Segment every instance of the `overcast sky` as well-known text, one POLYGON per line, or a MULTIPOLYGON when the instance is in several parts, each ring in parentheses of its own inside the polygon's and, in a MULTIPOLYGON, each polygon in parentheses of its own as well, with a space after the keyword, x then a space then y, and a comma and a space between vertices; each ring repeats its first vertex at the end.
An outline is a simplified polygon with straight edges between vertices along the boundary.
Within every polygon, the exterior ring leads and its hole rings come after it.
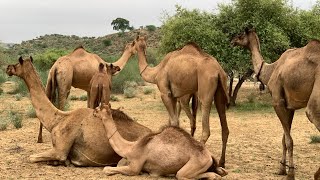
MULTIPOLYGON (((95 37, 113 33, 111 23, 115 18, 120 17, 127 19, 135 28, 147 25, 153 25, 160 26, 164 11, 172 15, 175 11, 175 5, 178 4, 185 8, 191 9, 195 8, 211 12, 217 9, 217 3, 230 3, 232 0, 85 0, 0 0, 0 41, 8 43, 21 43, 21 41, 33 39, 42 35, 49 34, 57 34, 95 37)), ((317 0, 289 0, 296 7, 307 9, 314 5, 317 0)))

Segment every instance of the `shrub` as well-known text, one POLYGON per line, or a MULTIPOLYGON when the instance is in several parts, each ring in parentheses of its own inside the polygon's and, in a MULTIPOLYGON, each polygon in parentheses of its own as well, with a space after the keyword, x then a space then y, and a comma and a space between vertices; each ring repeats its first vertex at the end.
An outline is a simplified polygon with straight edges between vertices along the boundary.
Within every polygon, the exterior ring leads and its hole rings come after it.
POLYGON ((79 98, 79 100, 83 101, 87 101, 88 98, 87 95, 81 95, 79 98))
POLYGON ((22 116, 18 113, 14 111, 9 111, 9 117, 11 121, 15 128, 17 128, 17 129, 22 127, 22 116))
POLYGON ((2 120, 1 122, 0 120, 0 131, 3 131, 7 129, 8 123, 6 120, 2 120))
POLYGON ((132 98, 136 96, 136 91, 134 87, 129 87, 125 89, 124 90, 124 96, 127 98, 132 98))
POLYGON ((7 81, 7 76, 3 70, 1 68, 0 70, 0 84, 2 84, 2 83, 7 81))
POLYGON ((0 88, 0 95, 3 94, 3 90, 4 89, 0 88))
POLYGON ((111 101, 120 101, 118 97, 114 95, 111 95, 110 98, 111 101))
POLYGON ((79 99, 77 96, 73 95, 72 95, 69 97, 71 98, 69 99, 74 101, 79 99))
POLYGON ((131 87, 136 88, 138 86, 137 82, 133 81, 125 81, 124 83, 124 87, 125 89, 131 87))
POLYGON ((152 25, 146 25, 146 29, 150 32, 152 32, 156 30, 156 26, 152 25))
POLYGON ((154 91, 154 89, 150 87, 147 87, 147 86, 143 88, 143 92, 145 95, 150 94, 154 91))
POLYGON ((106 47, 111 45, 112 44, 110 39, 106 39, 102 41, 104 42, 103 43, 106 47))
POLYGON ((51 68, 54 63, 58 58, 67 54, 69 52, 63 49, 49 49, 44 52, 45 53, 37 54, 34 57, 34 62, 35 66, 39 68, 41 70, 47 70, 51 68))
POLYGON ((23 80, 16 77, 14 77, 13 80, 16 84, 15 89, 7 93, 12 94, 18 94, 18 93, 22 96, 26 96, 28 93, 29 92, 27 87, 24 81, 23 80))
POLYGON ((309 142, 313 144, 314 143, 320 143, 320 136, 313 135, 315 136, 311 136, 310 139, 312 140, 309 142))
POLYGON ((22 99, 22 95, 19 93, 17 94, 15 94, 14 97, 16 100, 16 101, 20 101, 22 99))
POLYGON ((27 115, 29 118, 37 118, 35 110, 33 106, 31 106, 28 108, 27 115))

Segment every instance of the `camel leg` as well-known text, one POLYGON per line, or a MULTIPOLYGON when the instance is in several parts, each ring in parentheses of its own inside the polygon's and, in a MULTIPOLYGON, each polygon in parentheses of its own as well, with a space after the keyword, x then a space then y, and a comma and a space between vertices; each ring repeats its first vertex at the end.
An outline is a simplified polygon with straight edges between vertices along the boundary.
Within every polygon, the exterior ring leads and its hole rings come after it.
POLYGON ((318 170, 314 175, 314 180, 320 180, 320 167, 318 170))
POLYGON ((67 99, 70 92, 72 79, 72 74, 69 76, 66 74, 70 72, 66 72, 62 71, 64 72, 58 72, 56 76, 57 80, 58 94, 58 104, 57 108, 61 110, 64 110, 67 99))
POLYGON ((221 91, 217 90, 215 94, 214 100, 215 104, 220 120, 221 127, 222 131, 221 130, 222 136, 222 148, 221 157, 219 161, 219 166, 221 167, 225 167, 225 159, 226 149, 229 133, 229 131, 226 116, 226 106, 227 102, 225 100, 223 95, 221 91))
POLYGON ((194 136, 194 133, 196 129, 196 120, 193 114, 191 113, 189 105, 190 100, 192 96, 193 95, 186 95, 181 98, 180 99, 180 103, 182 108, 185 112, 190 121, 191 133, 192 136, 194 136))
MULTIPOLYGON (((94 109, 96 106, 95 107, 95 102, 97 97, 97 93, 90 93, 89 92, 90 96, 88 96, 88 108, 90 108, 94 109)), ((93 92, 95 92, 94 89, 93 92)))
MULTIPOLYGON (((212 164, 212 159, 210 158, 206 159, 208 158, 195 157, 197 158, 192 158, 177 172, 176 177, 178 180, 183 179, 192 179, 196 178, 200 175, 204 175, 202 174, 205 173, 212 164)), ((220 176, 216 174, 218 178, 220 176)))
POLYGON ((40 122, 39 132, 38 137, 37 143, 43 143, 42 134, 43 124, 40 122))
POLYGON ((294 114, 294 110, 290 110, 285 107, 285 100, 281 98, 280 100, 274 104, 274 108, 278 117, 279 117, 281 123, 284 131, 283 141, 283 154, 280 166, 279 173, 284 174, 285 174, 286 162, 285 163, 286 157, 286 151, 288 151, 289 161, 289 169, 287 177, 287 179, 294 179, 294 172, 293 153, 293 140, 290 134, 292 122, 294 114))
POLYGON ((315 80, 313 89, 308 102, 306 110, 306 114, 310 122, 312 122, 320 132, 320 102, 319 98, 320 94, 319 88, 320 90, 320 77, 316 77, 318 78, 315 80))
POLYGON ((121 174, 131 176, 137 175, 141 172, 144 162, 145 161, 131 161, 129 165, 128 166, 124 166, 114 167, 106 166, 103 170, 104 173, 109 176, 112 175, 117 174, 121 174))
POLYGON ((67 157, 67 153, 63 152, 64 151, 59 151, 55 148, 54 148, 47 151, 40 153, 32 155, 29 158, 30 162, 33 163, 47 161, 59 161, 63 162, 66 161, 67 157))
POLYGON ((161 93, 161 98, 169 114, 169 120, 170 118, 169 125, 174 126, 178 126, 179 128, 179 122, 176 112, 176 107, 177 99, 175 98, 169 97, 168 94, 161 93))

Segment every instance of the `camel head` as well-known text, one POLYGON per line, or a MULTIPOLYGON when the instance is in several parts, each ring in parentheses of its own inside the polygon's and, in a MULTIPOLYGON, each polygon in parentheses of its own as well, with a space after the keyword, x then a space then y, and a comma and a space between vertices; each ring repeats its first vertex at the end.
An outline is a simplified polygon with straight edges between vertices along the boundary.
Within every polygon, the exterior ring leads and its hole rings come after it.
POLYGON ((241 46, 247 48, 249 48, 250 44, 250 39, 255 33, 255 29, 251 28, 253 29, 246 28, 244 32, 236 36, 232 39, 231 44, 235 46, 241 46))
POLYGON ((109 74, 114 75, 115 73, 121 70, 122 69, 118 66, 115 66, 111 63, 110 65, 106 64, 107 68, 108 75, 109 74))
POLYGON ((136 54, 137 50, 136 52, 135 42, 130 42, 132 43, 127 43, 125 47, 124 51, 128 51, 128 52, 132 54, 130 55, 132 55, 136 54))
POLYGON ((133 44, 134 42, 137 51, 146 51, 146 38, 141 36, 136 36, 138 37, 134 40, 133 44))
POLYGON ((94 116, 99 118, 102 119, 108 119, 112 118, 111 107, 110 103, 108 104, 103 103, 103 104, 100 105, 100 107, 98 107, 94 110, 93 114, 94 116))
POLYGON ((19 63, 18 63, 14 65, 8 65, 6 72, 9 76, 16 75, 14 76, 22 77, 26 74, 30 72, 33 68, 32 61, 33 63, 33 59, 30 55, 30 58, 25 60, 24 61, 22 57, 19 58, 19 63))

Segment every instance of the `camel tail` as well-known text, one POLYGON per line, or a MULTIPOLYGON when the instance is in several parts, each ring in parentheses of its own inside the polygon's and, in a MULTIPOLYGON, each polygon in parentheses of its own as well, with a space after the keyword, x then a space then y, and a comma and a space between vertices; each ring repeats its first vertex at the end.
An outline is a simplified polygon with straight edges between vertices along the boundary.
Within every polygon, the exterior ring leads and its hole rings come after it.
POLYGON ((50 71, 48 77, 46 87, 46 94, 49 99, 53 104, 55 103, 56 95, 56 90, 57 86, 56 79, 56 69, 52 69, 54 70, 50 71))
POLYGON ((97 96, 95 102, 95 107, 98 107, 100 103, 102 103, 103 92, 103 88, 102 84, 98 84, 97 96))
POLYGON ((192 115, 194 118, 195 119, 196 119, 198 106, 198 98, 196 94, 193 94, 192 97, 192 101, 191 105, 192 109, 192 115))
POLYGON ((227 79, 225 78, 223 78, 224 76, 223 77, 219 74, 217 91, 221 91, 219 92, 223 95, 225 102, 226 106, 228 109, 230 104, 229 97, 227 89, 227 84, 222 82, 227 82, 227 79))

